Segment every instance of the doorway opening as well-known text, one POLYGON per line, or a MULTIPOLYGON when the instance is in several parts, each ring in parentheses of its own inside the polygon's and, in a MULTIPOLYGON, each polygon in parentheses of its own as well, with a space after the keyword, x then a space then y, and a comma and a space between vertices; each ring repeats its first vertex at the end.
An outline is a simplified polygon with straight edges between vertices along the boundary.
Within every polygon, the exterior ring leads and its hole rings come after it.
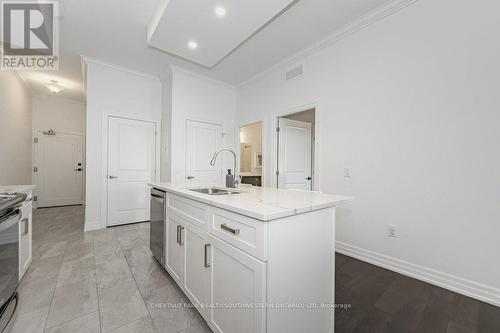
POLYGON ((37 208, 77 205, 82 205, 84 201, 84 185, 83 162, 84 158, 83 153, 83 135, 79 133, 62 132, 51 130, 36 130, 34 142, 34 156, 33 179, 36 186, 36 194, 34 199, 37 203, 37 208))
POLYGON ((303 190, 310 191, 317 188, 315 173, 315 142, 316 110, 314 107, 306 110, 278 117, 277 136, 277 163, 276 178, 277 188, 303 190))
POLYGON ((262 131, 263 125, 262 122, 251 124, 240 127, 240 168, 241 184, 248 184, 254 186, 263 186, 263 182, 262 178, 263 174, 262 135, 262 131))

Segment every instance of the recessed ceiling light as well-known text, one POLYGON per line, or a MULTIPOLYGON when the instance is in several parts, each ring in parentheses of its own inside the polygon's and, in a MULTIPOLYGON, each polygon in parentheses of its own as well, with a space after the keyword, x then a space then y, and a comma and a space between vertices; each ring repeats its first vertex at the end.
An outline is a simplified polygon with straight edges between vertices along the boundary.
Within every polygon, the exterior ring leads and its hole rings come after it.
POLYGON ((197 49, 198 48, 198 44, 194 41, 189 41, 188 43, 188 47, 193 50, 197 49))
POLYGON ((215 13, 217 17, 222 17, 226 16, 226 10, 225 8, 221 6, 217 6, 215 9, 215 13))

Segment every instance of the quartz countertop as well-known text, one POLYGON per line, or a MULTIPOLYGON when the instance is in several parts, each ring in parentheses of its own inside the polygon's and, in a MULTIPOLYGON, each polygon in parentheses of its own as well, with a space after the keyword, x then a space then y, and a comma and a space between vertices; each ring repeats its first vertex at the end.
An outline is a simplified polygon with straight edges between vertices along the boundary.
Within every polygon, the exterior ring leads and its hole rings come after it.
POLYGON ((152 187, 182 196, 194 200, 264 221, 268 221, 294 215, 331 207, 341 204, 354 199, 353 197, 330 194, 326 194, 319 192, 256 187, 241 186, 239 194, 221 195, 210 195, 191 191, 188 189, 212 187, 222 188, 224 187, 217 186, 185 184, 157 183, 148 183, 152 187))

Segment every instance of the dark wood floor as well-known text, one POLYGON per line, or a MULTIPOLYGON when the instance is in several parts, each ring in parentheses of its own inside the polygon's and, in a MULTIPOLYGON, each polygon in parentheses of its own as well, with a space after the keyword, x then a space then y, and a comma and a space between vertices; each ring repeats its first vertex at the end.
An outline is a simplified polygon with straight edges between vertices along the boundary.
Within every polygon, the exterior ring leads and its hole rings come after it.
POLYGON ((336 304, 350 304, 350 308, 336 309, 335 324, 335 333, 363 332, 376 333, 442 333, 500 333, 500 308, 464 296, 378 267, 337 253, 336 258, 336 304))

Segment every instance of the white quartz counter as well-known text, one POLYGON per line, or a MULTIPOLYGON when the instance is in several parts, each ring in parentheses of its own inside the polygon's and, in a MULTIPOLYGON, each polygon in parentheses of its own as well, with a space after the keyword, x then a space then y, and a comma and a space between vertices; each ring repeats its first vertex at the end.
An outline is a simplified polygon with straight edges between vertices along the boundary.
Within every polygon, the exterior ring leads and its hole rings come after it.
POLYGON ((267 221, 334 206, 338 205, 353 199, 352 197, 303 191, 291 190, 286 190, 271 188, 249 187, 243 186, 238 190, 242 193, 230 195, 209 195, 188 190, 193 188, 210 187, 208 186, 193 186, 192 184, 178 185, 174 185, 170 183, 149 183, 150 186, 214 206, 228 210, 264 221, 267 221))

